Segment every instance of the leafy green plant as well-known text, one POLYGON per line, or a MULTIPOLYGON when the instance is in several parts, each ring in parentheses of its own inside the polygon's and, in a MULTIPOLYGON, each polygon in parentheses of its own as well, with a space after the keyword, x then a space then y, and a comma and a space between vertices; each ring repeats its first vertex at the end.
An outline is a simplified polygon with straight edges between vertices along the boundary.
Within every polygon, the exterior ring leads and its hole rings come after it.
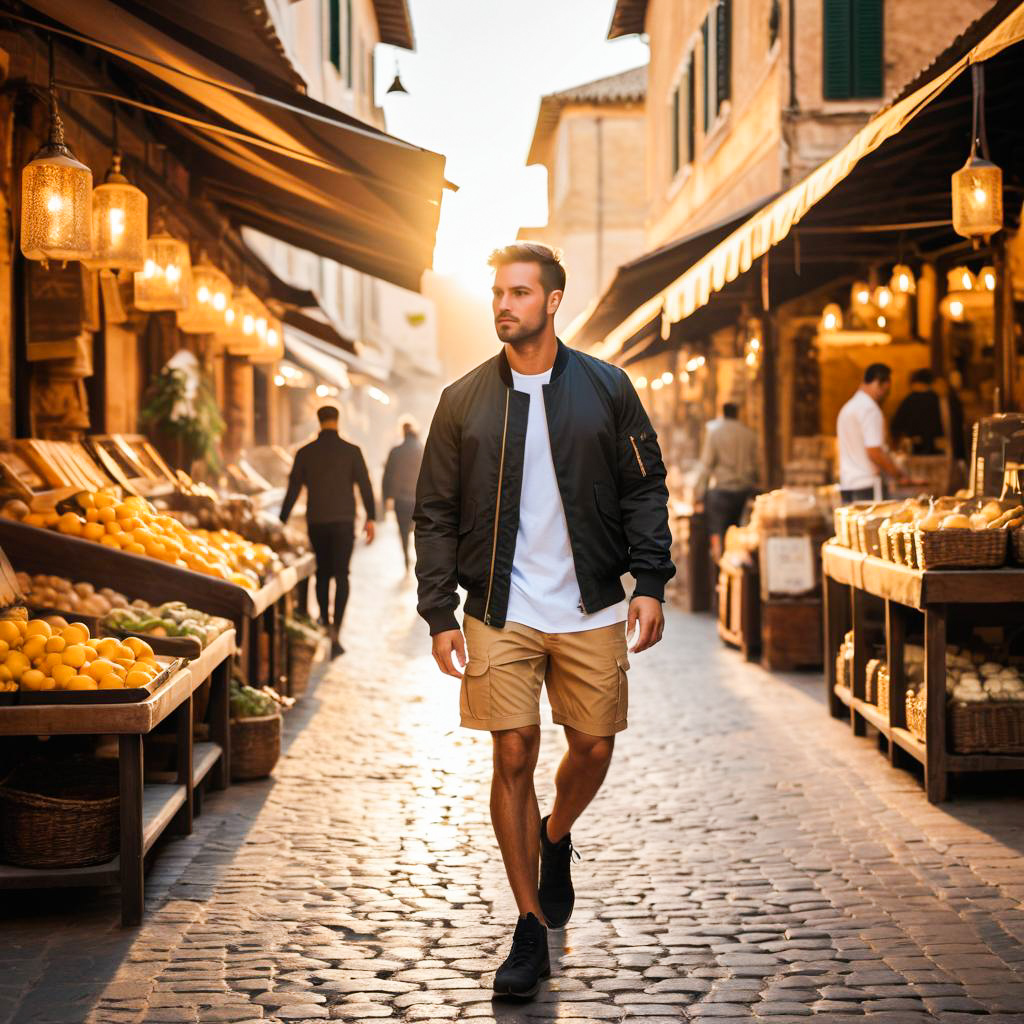
POLYGON ((219 472, 223 466, 216 444, 226 428, 206 378, 198 374, 198 382, 190 379, 189 374, 179 368, 164 367, 147 390, 140 416, 142 423, 157 430, 181 446, 186 467, 196 460, 203 460, 213 473, 219 472))

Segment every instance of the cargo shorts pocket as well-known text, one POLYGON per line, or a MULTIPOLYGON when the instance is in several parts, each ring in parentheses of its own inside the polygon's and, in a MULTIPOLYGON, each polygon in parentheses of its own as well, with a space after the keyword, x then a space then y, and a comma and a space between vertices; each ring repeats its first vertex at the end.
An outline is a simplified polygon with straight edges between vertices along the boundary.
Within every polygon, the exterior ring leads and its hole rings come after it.
POLYGON ((460 712, 463 719, 486 720, 491 717, 491 703, 489 659, 485 657, 470 656, 463 676, 460 694, 460 712))
POLYGON ((626 722, 628 711, 628 671, 630 667, 627 654, 616 656, 617 677, 616 723, 626 722))

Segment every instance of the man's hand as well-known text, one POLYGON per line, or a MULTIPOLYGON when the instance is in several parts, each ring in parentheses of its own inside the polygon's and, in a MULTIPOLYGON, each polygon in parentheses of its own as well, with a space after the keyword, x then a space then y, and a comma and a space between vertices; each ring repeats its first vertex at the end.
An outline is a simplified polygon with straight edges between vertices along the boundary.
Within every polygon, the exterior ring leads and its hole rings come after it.
POLYGON ((457 654, 459 663, 465 668, 467 661, 465 640, 461 631, 457 629, 445 631, 432 636, 432 653, 436 663, 443 673, 461 679, 463 672, 458 666, 453 656, 457 654))
POLYGON ((363 527, 367 545, 372 544, 375 538, 375 524, 373 520, 368 519, 363 527))
POLYGON ((635 627, 639 623, 639 632, 635 645, 630 649, 630 653, 639 653, 654 646, 661 640, 664 628, 664 616, 661 602, 654 597, 634 597, 630 603, 626 635, 631 636, 635 627))

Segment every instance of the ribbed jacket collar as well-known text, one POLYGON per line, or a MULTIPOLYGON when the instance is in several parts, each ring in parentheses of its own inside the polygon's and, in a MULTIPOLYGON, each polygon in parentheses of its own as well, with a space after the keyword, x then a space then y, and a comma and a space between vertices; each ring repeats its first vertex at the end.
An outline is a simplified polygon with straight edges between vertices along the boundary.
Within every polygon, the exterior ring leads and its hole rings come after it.
MULTIPOLYGON (((570 349, 557 338, 557 350, 550 380, 554 382, 564 370, 570 358, 570 349)), ((513 387, 512 372, 507 358, 506 349, 503 345, 498 355, 498 369, 502 380, 507 387, 513 387)))

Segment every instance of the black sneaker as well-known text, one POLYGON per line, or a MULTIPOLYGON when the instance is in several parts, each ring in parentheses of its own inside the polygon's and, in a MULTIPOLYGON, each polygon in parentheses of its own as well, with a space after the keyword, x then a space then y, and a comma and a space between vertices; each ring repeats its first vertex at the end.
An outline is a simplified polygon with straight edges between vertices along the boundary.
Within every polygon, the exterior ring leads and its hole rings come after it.
POLYGON ((570 835, 566 835, 556 844, 548 839, 547 830, 548 816, 541 820, 540 835, 541 862, 538 895, 541 908, 549 928, 562 928, 570 920, 574 907, 574 891, 571 879, 571 865, 574 859, 578 861, 580 854, 573 848, 570 835))
POLYGON ((509 956, 496 973, 493 986, 496 995, 529 1000, 536 995, 541 980, 551 976, 546 929, 532 913, 518 919, 509 956))

